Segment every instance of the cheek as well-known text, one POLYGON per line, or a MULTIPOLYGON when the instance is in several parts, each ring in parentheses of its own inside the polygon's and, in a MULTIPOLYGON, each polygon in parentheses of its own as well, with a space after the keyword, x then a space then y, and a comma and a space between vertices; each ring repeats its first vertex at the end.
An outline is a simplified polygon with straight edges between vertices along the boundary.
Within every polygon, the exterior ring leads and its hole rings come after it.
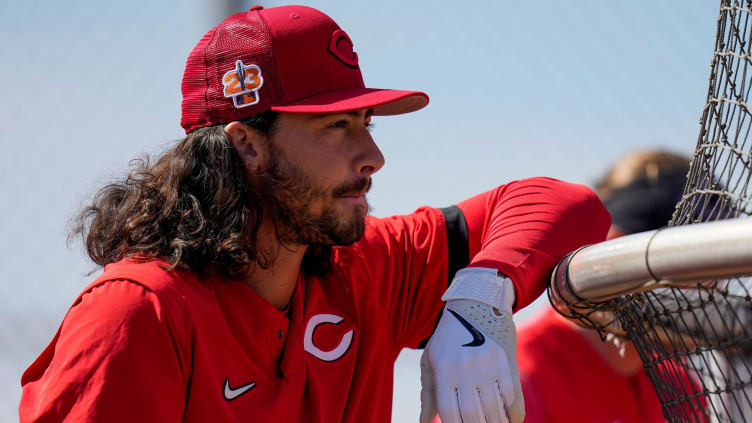
POLYGON ((331 145, 316 139, 311 139, 306 142, 301 142, 293 146, 288 146, 282 153, 288 162, 307 178, 308 185, 307 189, 316 191, 319 198, 322 194, 329 199, 333 190, 342 184, 347 182, 349 174, 348 169, 347 154, 343 150, 341 146, 331 145))
POLYGON ((305 169, 306 173, 316 185, 321 190, 329 194, 338 186, 346 182, 348 174, 346 165, 340 161, 340 162, 330 156, 325 155, 313 160, 309 160, 305 169))

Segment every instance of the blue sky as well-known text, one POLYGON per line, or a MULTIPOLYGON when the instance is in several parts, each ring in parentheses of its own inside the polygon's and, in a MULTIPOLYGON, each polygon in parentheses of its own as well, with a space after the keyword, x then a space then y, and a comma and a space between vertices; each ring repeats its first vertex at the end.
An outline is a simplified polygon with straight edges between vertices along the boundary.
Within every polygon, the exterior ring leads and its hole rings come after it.
MULTIPOLYGON (((640 148, 657 147, 690 154, 696 142, 716 28, 717 3, 704 1, 632 0, 604 0, 474 1, 470 2, 333 0, 304 2, 331 15, 353 39, 367 86, 421 90, 432 96, 428 108, 409 115, 374 119, 376 139, 386 158, 386 166, 376 175, 370 200, 377 216, 406 213, 422 205, 445 206, 508 181, 539 174, 582 183, 592 183, 619 155, 640 148)), ((0 420, 12 420, 18 399, 20 373, 43 348, 78 291, 87 283, 90 266, 77 246, 65 247, 65 222, 100 183, 125 172, 127 160, 145 153, 155 154, 180 137, 180 81, 186 55, 205 31, 218 22, 217 2, 196 0, 167 2, 17 1, 0 0, 1 78, 4 82, 0 105, 0 207, 1 259, 4 271, 0 283, 0 338, 6 347, 0 355, 0 420)), ((395 421, 414 421, 418 407, 416 353, 406 353, 398 365, 395 421)))

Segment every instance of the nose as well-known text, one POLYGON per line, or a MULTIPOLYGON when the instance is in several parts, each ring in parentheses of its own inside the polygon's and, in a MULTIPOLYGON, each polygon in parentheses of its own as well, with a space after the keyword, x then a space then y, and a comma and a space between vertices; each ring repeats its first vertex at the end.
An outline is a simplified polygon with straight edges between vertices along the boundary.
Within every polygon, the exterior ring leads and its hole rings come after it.
POLYGON ((373 139, 370 132, 366 130, 363 134, 362 144, 362 149, 356 161, 356 171, 365 177, 369 177, 383 167, 385 160, 383 155, 373 139))

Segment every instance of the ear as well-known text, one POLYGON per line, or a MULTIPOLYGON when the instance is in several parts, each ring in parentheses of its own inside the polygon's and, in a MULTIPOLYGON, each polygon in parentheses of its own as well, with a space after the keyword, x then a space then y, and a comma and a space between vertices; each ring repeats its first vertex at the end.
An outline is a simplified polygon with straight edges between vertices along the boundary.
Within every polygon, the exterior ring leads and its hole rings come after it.
POLYGON ((265 135, 260 131, 240 122, 235 121, 228 124, 224 127, 224 131, 228 136, 239 154, 249 172, 255 173, 261 168, 268 158, 267 139, 265 135))

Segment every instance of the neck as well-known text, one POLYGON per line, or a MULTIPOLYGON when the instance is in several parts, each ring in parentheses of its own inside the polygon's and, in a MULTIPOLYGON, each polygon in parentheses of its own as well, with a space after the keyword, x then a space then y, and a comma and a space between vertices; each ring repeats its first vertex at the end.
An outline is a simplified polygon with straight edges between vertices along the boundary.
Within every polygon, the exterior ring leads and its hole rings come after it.
POLYGON ((281 245, 277 239, 273 225, 268 222, 263 222, 258 233, 259 250, 265 253, 270 254, 273 260, 271 266, 264 270, 258 266, 253 267, 245 277, 245 282, 256 292, 276 308, 282 310, 288 306, 295 288, 300 271, 303 257, 308 246, 302 244, 288 245, 281 245))

